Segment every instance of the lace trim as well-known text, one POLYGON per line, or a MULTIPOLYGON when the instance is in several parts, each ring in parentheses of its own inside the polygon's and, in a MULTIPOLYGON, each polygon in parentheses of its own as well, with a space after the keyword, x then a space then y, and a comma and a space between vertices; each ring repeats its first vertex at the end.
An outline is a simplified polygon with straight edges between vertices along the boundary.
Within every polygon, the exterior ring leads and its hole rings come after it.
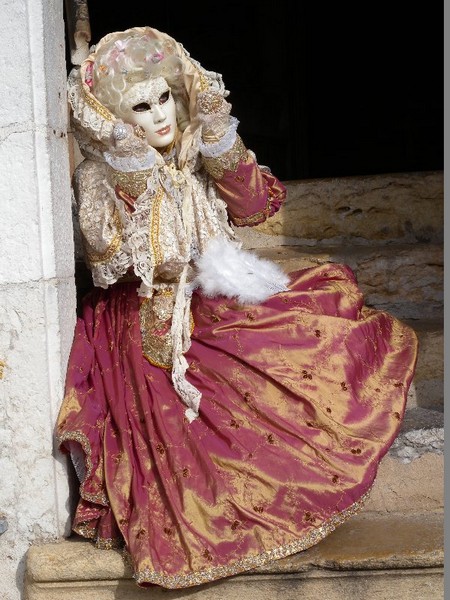
POLYGON ((199 140, 199 149, 204 158, 217 158, 219 157, 232 148, 236 141, 237 129, 239 122, 235 117, 230 117, 230 124, 228 129, 224 135, 215 143, 205 143, 199 140))
POLYGON ((340 525, 356 514, 362 509, 370 494, 370 488, 359 500, 343 511, 334 515, 321 525, 295 541, 280 547, 267 551, 255 556, 246 557, 226 566, 220 566, 187 574, 169 575, 154 571, 148 568, 138 571, 134 575, 136 582, 140 585, 147 583, 157 584, 166 588, 174 589, 194 586, 241 573, 264 565, 271 562, 305 550, 315 545, 331 533, 340 525))
POLYGON ((94 286, 103 288, 104 289, 113 284, 124 275, 132 264, 132 258, 122 250, 119 250, 117 254, 114 255, 110 261, 96 265, 91 266, 92 275, 94 286))
POLYGON ((219 157, 215 158, 211 158, 203 157, 203 163, 206 170, 215 180, 220 180, 224 175, 225 170, 235 172, 238 167, 240 162, 246 158, 247 151, 239 135, 236 135, 236 139, 234 144, 229 151, 226 152, 219 157))
POLYGON ((186 266, 183 271, 178 286, 172 318, 172 342, 173 346, 172 359, 173 364, 172 371, 172 380, 174 388, 182 400, 188 407, 184 414, 190 423, 199 416, 199 408, 201 397, 201 392, 186 379, 185 374, 189 366, 184 354, 189 348, 191 344, 190 333, 190 309, 192 292, 186 284, 188 267, 186 266))
POLYGON ((109 152, 104 152, 103 155, 105 160, 114 170, 128 173, 136 171, 140 171, 154 167, 156 160, 155 155, 155 151, 152 149, 145 155, 141 157, 133 156, 120 157, 114 156, 109 152))
POLYGON ((85 88, 81 80, 79 68, 74 68, 69 75, 68 80, 68 99, 72 108, 73 118, 83 130, 88 137, 101 142, 104 148, 108 146, 113 129, 115 118, 113 114, 105 107, 90 93, 85 88))

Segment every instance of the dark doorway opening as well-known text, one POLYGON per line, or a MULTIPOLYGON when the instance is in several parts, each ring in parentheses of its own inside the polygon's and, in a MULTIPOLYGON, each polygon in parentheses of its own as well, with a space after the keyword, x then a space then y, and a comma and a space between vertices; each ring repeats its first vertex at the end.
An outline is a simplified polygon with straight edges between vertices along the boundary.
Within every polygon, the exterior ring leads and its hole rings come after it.
POLYGON ((443 3, 433 2, 416 5, 383 1, 375 3, 336 3, 300 0, 280 0, 265 10, 262 3, 251 0, 244 2, 230 1, 220 5, 202 1, 186 3, 169 2, 148 4, 131 0, 125 5, 114 5, 103 0, 89 2, 89 9, 93 44, 109 32, 139 25, 153 26, 173 36, 206 68, 222 73, 234 114, 240 121, 239 131, 247 146, 255 152, 260 163, 267 165, 283 180, 434 170, 443 170, 443 3))

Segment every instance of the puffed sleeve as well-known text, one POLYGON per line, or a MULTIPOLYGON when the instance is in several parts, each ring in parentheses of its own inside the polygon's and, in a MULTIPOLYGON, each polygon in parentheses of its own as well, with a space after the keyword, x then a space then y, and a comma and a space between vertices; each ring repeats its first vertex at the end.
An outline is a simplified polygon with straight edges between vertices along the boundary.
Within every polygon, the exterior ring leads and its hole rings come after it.
POLYGON ((114 190, 107 184, 106 177, 107 164, 85 159, 76 169, 73 180, 73 189, 77 207, 78 221, 81 233, 86 261, 92 273, 94 285, 105 288, 112 284, 125 274, 130 264, 130 259, 122 248, 122 223, 116 206, 114 190))
POLYGON ((237 134, 232 148, 219 156, 213 157, 203 156, 203 163, 205 168, 212 177, 221 196, 226 203, 231 220, 235 226, 254 226, 263 222, 278 211, 286 197, 286 188, 268 169, 262 168, 257 164, 254 154, 246 149, 239 135, 237 134))

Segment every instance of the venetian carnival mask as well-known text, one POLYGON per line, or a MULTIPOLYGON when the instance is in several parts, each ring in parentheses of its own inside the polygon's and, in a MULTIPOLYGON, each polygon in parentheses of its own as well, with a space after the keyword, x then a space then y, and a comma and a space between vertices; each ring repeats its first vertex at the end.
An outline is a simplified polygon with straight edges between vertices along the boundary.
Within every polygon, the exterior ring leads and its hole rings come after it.
POLYGON ((162 148, 169 145, 175 138, 177 126, 175 103, 169 86, 163 77, 154 77, 135 83, 124 93, 120 107, 123 120, 128 123, 143 127, 149 145, 155 148, 162 148))

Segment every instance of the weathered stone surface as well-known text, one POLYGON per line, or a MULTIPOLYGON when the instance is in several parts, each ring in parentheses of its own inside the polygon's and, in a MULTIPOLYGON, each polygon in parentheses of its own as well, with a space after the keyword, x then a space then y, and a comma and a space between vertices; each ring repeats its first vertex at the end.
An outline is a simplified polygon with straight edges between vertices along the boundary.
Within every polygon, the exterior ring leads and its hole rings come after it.
POLYGON ((300 243, 323 242, 335 244, 347 243, 364 244, 375 240, 384 243, 442 242, 443 236, 443 172, 424 172, 308 180, 286 182, 288 194, 285 204, 278 213, 253 230, 271 237, 281 236, 282 240, 274 241, 269 245, 280 243, 294 243, 291 238, 297 238, 300 243))
POLYGON ((330 600, 350 597, 363 598, 375 597, 390 600, 421 598, 425 600, 439 598, 442 590, 443 538, 443 515, 435 514, 406 517, 400 514, 380 517, 362 514, 343 525, 319 544, 304 552, 270 564, 252 572, 199 587, 182 590, 166 590, 156 587, 149 590, 138 589, 130 579, 130 572, 125 570, 119 552, 97 550, 88 542, 65 541, 60 543, 31 548, 28 555, 27 571, 26 600, 132 600, 145 597, 173 599, 186 598, 202 600, 242 598, 259 600, 276 596, 293 600, 299 597, 315 600, 323 596, 330 600))
POLYGON ((443 513, 407 515, 400 513, 389 515, 382 514, 375 515, 362 513, 342 525, 320 543, 307 550, 257 569, 257 573, 288 573, 299 572, 315 567, 341 570, 414 568, 443 566, 443 513))
POLYGON ((390 449, 390 455, 399 458, 403 462, 407 463, 429 452, 437 454, 443 454, 444 450, 444 416, 442 412, 425 409, 417 407, 406 412, 399 435, 390 449))
POLYGON ((434 452, 428 452, 408 462, 403 462, 391 452, 381 461, 376 479, 369 498, 364 507, 364 512, 373 512, 384 513, 401 512, 408 514, 430 511, 439 511, 444 509, 444 457, 434 452))
POLYGON ((7 518, 0 517, 0 535, 7 531, 8 527, 8 523, 6 519, 7 518))
POLYGON ((278 598, 285 600, 317 600, 321 599, 332 600, 362 599, 391 600, 439 600, 444 598, 444 578, 442 569, 408 569, 392 571, 358 571, 350 573, 326 572, 318 571, 309 573, 300 577, 289 575, 267 577, 259 576, 236 577, 228 581, 188 590, 139 589, 130 581, 98 581, 87 584, 77 582, 66 584, 57 582, 46 584, 34 584, 30 586, 25 600, 141 600, 145 599, 160 600, 237 600, 271 600, 278 598))
POLYGON ((279 263, 287 272, 328 262, 342 263, 350 266, 355 273, 361 290, 365 294, 366 304, 384 310, 388 310, 400 318, 407 319, 424 319, 441 318, 443 313, 443 250, 441 245, 416 245, 351 247, 307 248, 303 246, 284 246, 254 249, 258 255, 279 263))
POLYGON ((413 320, 407 322, 415 330, 418 337, 419 351, 414 380, 408 394, 408 407, 420 407, 442 411, 444 407, 444 329, 442 320, 413 320))

